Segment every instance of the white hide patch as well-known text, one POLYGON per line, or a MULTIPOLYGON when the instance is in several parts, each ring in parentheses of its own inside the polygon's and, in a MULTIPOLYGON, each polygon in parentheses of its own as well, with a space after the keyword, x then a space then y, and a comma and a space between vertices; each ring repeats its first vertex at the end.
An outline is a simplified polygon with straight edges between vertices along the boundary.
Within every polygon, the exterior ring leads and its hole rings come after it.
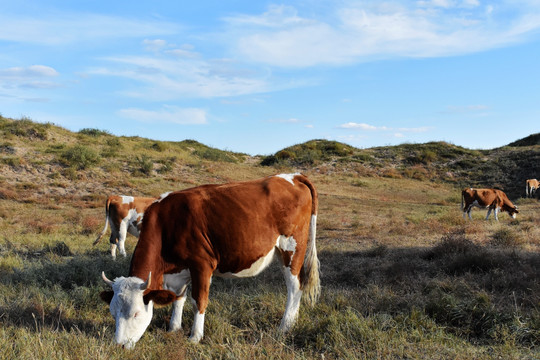
POLYGON ((282 178, 289 182, 294 186, 294 184, 293 180, 295 176, 300 175, 300 173, 296 173, 292 174, 279 174, 274 176, 282 178))
POLYGON ((229 278, 234 278, 251 277, 256 276, 259 274, 270 265, 274 258, 276 247, 284 251, 292 252, 291 261, 293 257, 296 250, 297 245, 296 241, 292 236, 288 237, 284 235, 281 235, 277 238, 275 247, 272 248, 270 252, 256 261, 248 268, 236 273, 226 272, 228 273, 222 273, 217 270, 213 274, 220 277, 229 278))
POLYGON ((288 251, 295 252, 297 244, 295 239, 291 236, 292 237, 287 237, 283 235, 280 235, 277 240, 277 246, 284 251, 288 251))
POLYGON ((134 197, 132 196, 122 196, 124 195, 121 196, 122 200, 122 204, 128 204, 134 202, 134 197))
POLYGON ((160 195, 159 199, 158 199, 153 202, 158 202, 158 203, 160 202, 168 196, 172 191, 170 191, 165 193, 164 193, 160 195))
POLYGON ((277 245, 281 250, 285 251, 292 252, 290 260, 292 264, 292 260, 294 256, 296 250, 297 244, 296 240, 291 236, 292 237, 287 237, 283 235, 280 235, 277 240, 277 245))
POLYGON ((168 274, 163 274, 163 289, 173 291, 176 295, 180 295, 184 293, 187 285, 191 282, 191 275, 189 269, 184 269, 180 273, 168 274))
POLYGON ((266 255, 260 258, 256 261, 247 269, 245 269, 237 273, 233 273, 229 272, 225 273, 222 273, 217 270, 213 274, 220 277, 228 278, 232 278, 251 277, 255 276, 262 272, 266 268, 267 268, 274 258, 275 252, 275 247, 273 247, 270 252, 266 255))

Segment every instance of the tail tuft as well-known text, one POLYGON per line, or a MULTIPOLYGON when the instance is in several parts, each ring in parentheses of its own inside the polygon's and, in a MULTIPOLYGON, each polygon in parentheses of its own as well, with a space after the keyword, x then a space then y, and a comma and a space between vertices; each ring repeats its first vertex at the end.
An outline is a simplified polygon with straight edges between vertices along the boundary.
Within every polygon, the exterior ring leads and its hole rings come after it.
POLYGON ((317 255, 316 242, 316 223, 317 215, 313 214, 311 218, 309 234, 309 242, 303 266, 305 275, 302 279, 302 284, 301 286, 309 304, 313 306, 318 300, 321 291, 320 280, 319 260, 317 255))

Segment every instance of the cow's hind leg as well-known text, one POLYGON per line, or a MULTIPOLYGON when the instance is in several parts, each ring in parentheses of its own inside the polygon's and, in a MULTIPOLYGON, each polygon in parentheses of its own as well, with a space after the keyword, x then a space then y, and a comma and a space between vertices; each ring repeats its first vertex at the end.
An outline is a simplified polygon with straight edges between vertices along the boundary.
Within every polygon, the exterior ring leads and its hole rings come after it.
POLYGON ((289 331, 295 323, 298 314, 302 293, 300 289, 300 282, 298 276, 291 273, 291 269, 287 266, 283 266, 282 268, 286 283, 287 291, 287 296, 286 307, 284 315, 282 319, 280 327, 280 331, 285 332, 289 331))
MULTIPOLYGON (((111 231, 110 240, 109 238, 110 246, 110 252, 113 259, 114 260, 116 259, 117 241, 117 235, 114 231, 111 231)), ((112 230, 112 226, 111 229, 112 230)))
POLYGON ((120 224, 119 230, 118 243, 118 247, 120 254, 126 257, 125 242, 127 235, 127 230, 128 224, 124 221, 123 220, 120 224))

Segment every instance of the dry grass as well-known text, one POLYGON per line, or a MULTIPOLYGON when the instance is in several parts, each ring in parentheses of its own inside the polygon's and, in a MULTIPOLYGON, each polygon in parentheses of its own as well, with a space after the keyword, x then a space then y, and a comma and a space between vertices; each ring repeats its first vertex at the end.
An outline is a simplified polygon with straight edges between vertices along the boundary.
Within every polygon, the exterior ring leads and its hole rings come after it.
MULTIPOLYGON (((193 155, 197 149, 207 157, 222 156, 191 141, 181 146, 136 138, 117 138, 91 129, 77 135, 76 142, 68 131, 47 126, 34 129, 26 122, 8 134, 10 145, 21 157, 26 151, 17 133, 34 137, 43 157, 39 166, 27 159, 14 166, 0 163, 3 173, 0 184, 0 349, 0 359, 139 359, 172 358, 214 359, 221 358, 324 359, 447 359, 538 358, 540 342, 540 234, 540 203, 536 200, 517 200, 520 212, 516 221, 501 213, 500 222, 483 220, 485 211, 473 210, 473 221, 464 220, 459 208, 460 190, 450 184, 414 179, 415 174, 379 176, 354 163, 299 169, 280 164, 277 168, 258 166, 259 160, 230 154, 236 161, 209 161, 193 155), (295 172, 300 170, 308 175, 319 190, 318 245, 323 287, 321 298, 316 307, 301 306, 298 322, 290 334, 282 336, 277 331, 285 304, 285 284, 276 265, 255 279, 213 280, 203 342, 197 346, 189 344, 186 337, 192 323, 192 307, 186 303, 184 332, 167 333, 170 308, 157 309, 151 325, 133 352, 127 352, 113 345, 114 322, 98 295, 105 287, 98 274, 104 269, 110 278, 127 274, 130 258, 111 261, 107 242, 91 245, 104 223, 104 198, 111 193, 156 196, 164 192, 203 184, 252 179, 280 172, 295 172), (94 149, 105 160, 68 179, 55 158, 77 143, 94 149), (144 153, 155 161, 149 174, 134 171, 131 158, 144 153), (171 167, 166 171, 157 171, 164 163, 171 167), (41 140, 55 138, 58 145, 41 140), (105 171, 107 161, 114 172, 105 171)), ((418 161, 432 162, 432 153, 417 153, 418 161)), ((130 255, 136 240, 129 235, 125 248, 130 255)), ((428 176, 419 171, 417 178, 428 176)))

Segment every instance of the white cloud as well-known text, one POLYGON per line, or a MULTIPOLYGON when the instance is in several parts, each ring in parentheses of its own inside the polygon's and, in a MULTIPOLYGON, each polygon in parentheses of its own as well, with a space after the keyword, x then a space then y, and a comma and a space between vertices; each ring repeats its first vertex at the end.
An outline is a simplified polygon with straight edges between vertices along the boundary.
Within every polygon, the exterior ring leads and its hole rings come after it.
POLYGON ((166 47, 167 43, 165 40, 160 39, 148 40, 150 39, 146 39, 142 41, 144 46, 147 51, 152 51, 154 52, 159 51, 166 47))
MULTIPOLYGON (((267 92, 271 90, 268 80, 269 74, 266 69, 260 70, 243 65, 231 59, 203 59, 185 45, 183 48, 164 51, 160 56, 126 56, 108 57, 101 59, 111 63, 108 67, 95 68, 87 71, 89 74, 105 76, 122 77, 138 81, 142 86, 138 88, 131 88, 122 93, 127 96, 144 98, 151 100, 168 101, 181 98, 208 98, 234 96, 267 92)), ((287 88, 294 85, 288 82, 283 82, 272 86, 272 90, 287 88)), ((168 44, 161 44, 167 48, 168 44)))
POLYGON ((398 131, 395 135, 397 137, 401 137, 403 132, 416 132, 414 133, 422 132, 426 132, 431 129, 428 127, 406 128, 400 127, 402 128, 395 128, 384 126, 376 126, 363 123, 348 122, 344 124, 337 126, 339 128, 351 130, 377 131, 398 131))
POLYGON ((270 5, 267 11, 260 16, 254 15, 245 15, 241 14, 234 17, 225 17, 224 20, 230 22, 241 25, 258 26, 270 28, 279 28, 285 26, 289 26, 309 23, 311 21, 298 16, 297 10, 293 6, 279 5, 270 5))
POLYGON ((337 65, 394 57, 427 57, 450 56, 472 53, 519 43, 540 29, 540 9, 537 1, 512 5, 506 2, 503 6, 483 5, 477 0, 431 0, 433 1, 368 3, 363 2, 333 9, 333 12, 321 17, 314 15, 305 16, 291 6, 272 7, 262 15, 241 15, 225 18, 232 31, 234 46, 233 51, 254 62, 283 67, 306 67, 324 64, 337 65))
POLYGON ((58 72, 53 68, 48 66, 40 65, 34 65, 26 67, 13 67, 5 69, 0 69, 0 78, 23 78, 50 77, 59 76, 58 72))
POLYGON ((289 118, 287 119, 278 119, 268 120, 268 122, 275 123, 299 123, 303 121, 296 118, 289 118))
POLYGON ((363 123, 361 123, 349 122, 338 126, 339 128, 350 129, 370 130, 378 130, 379 128, 375 126, 363 123))
MULTIPOLYGON (((61 87, 61 84, 54 80, 54 78, 59 76, 59 74, 54 68, 43 65, 34 65, 26 67, 13 67, 4 69, 0 69, 0 89, 8 89, 11 91, 16 88, 23 89, 51 89, 61 87)), ((16 95, 15 98, 27 98, 27 96, 20 95, 16 95)))
POLYGON ((182 108, 174 106, 165 106, 160 110, 155 111, 136 108, 131 108, 119 110, 117 114, 122 117, 135 120, 140 122, 153 123, 171 123, 185 125, 199 125, 207 123, 207 113, 205 110, 197 108, 182 108))
POLYGON ((45 45, 78 44, 114 38, 133 38, 164 35, 176 33, 180 27, 170 22, 135 19, 130 19, 121 17, 83 13, 41 14, 35 17, 27 16, 14 16, 4 12, 0 16, 3 31, 0 31, 0 40, 14 42, 31 43, 45 45))

